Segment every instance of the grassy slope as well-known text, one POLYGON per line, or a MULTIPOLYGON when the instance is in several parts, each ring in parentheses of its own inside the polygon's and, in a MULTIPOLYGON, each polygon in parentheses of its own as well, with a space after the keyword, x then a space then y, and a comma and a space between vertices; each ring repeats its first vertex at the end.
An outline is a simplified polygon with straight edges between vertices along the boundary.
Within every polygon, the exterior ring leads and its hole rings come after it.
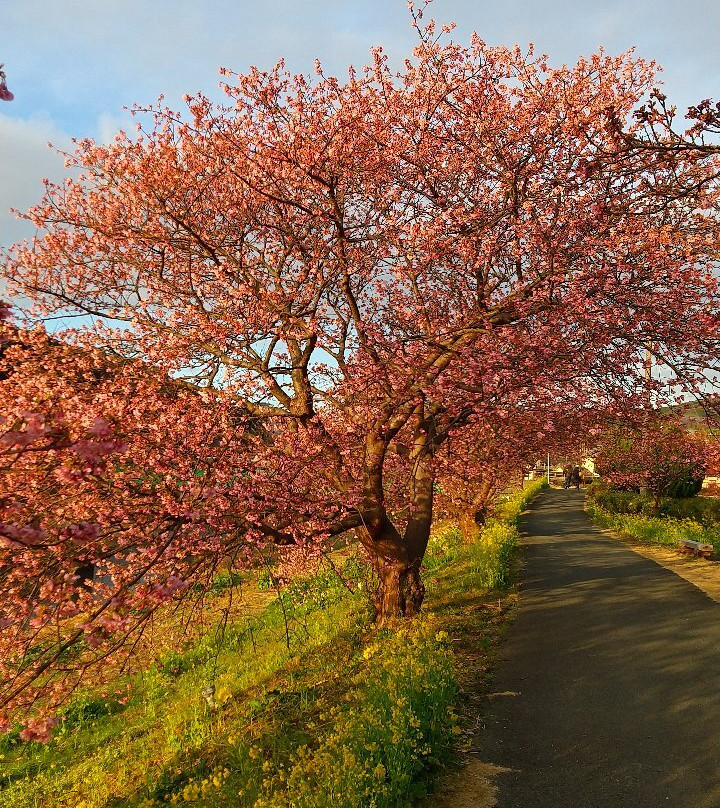
POLYGON ((25 744, 8 735, 0 744, 0 808, 99 808, 171 805, 248 806, 255 808, 400 808, 424 793, 428 774, 452 757, 458 729, 453 707, 458 697, 457 679, 474 687, 486 674, 491 653, 504 624, 511 598, 482 595, 507 583, 507 569, 516 534, 514 523, 523 501, 515 497, 474 546, 462 545, 452 523, 435 530, 426 562, 427 599, 424 616, 393 633, 372 630, 364 567, 350 559, 345 569, 353 594, 332 575, 324 572, 228 628, 222 639, 213 634, 183 654, 171 654, 133 683, 133 695, 124 705, 116 698, 87 694, 71 704, 64 725, 48 745, 25 744), (218 707, 209 709, 200 691, 213 680, 218 707))

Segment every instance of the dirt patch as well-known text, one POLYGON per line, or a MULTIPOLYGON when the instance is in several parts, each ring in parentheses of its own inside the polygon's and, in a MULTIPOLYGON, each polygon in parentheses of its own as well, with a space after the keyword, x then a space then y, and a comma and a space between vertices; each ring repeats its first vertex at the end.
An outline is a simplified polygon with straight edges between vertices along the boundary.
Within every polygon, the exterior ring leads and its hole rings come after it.
POLYGON ((496 783, 497 776, 502 773, 505 769, 471 758, 464 763, 463 768, 456 772, 450 772, 436 784, 440 794, 434 798, 431 804, 432 808, 492 808, 496 805, 498 790, 496 783))

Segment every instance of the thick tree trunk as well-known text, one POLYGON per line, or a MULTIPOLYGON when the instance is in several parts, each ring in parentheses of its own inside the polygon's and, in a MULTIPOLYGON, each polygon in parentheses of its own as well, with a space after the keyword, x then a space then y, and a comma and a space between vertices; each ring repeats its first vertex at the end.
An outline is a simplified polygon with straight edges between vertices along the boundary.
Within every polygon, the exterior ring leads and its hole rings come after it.
POLYGON ((400 534, 385 510, 382 476, 382 464, 387 446, 380 438, 369 437, 366 443, 366 468, 365 493, 366 517, 362 528, 358 529, 359 539, 370 555, 378 581, 374 600, 377 624, 383 627, 400 618, 413 616, 419 612, 425 595, 425 588, 421 578, 420 567, 428 544, 433 507, 433 442, 435 438, 434 418, 425 418, 423 405, 419 403, 412 446, 409 456, 413 467, 410 482, 410 514, 404 534, 400 534))
POLYGON ((381 561, 375 567, 378 580, 378 584, 375 596, 375 605, 377 624, 382 627, 392 624, 395 620, 416 615, 420 610, 425 594, 425 588, 420 575, 420 560, 410 563, 381 561))
POLYGON ((407 543, 406 537, 400 535, 390 520, 384 517, 382 530, 374 529, 372 535, 366 526, 357 530, 358 537, 368 553, 377 579, 373 600, 377 625, 386 626, 401 618, 413 616, 419 612, 425 593, 425 588, 420 575, 421 555, 413 554, 407 543))

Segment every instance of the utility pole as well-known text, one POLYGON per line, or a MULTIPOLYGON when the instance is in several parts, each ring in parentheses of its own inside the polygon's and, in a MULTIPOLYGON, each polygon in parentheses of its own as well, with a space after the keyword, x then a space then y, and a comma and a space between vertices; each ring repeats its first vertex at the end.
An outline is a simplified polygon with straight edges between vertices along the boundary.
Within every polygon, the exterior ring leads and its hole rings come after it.
MULTIPOLYGON (((652 342, 645 350, 645 365, 644 372, 647 389, 648 405, 652 406, 652 394, 650 384, 652 377, 652 356, 650 348, 652 347, 652 342)), ((642 486, 641 484, 639 491, 641 497, 648 496, 648 491, 647 486, 642 486)))
POLYGON ((651 388, 652 374, 652 361, 653 355, 651 349, 655 346, 651 343, 645 350, 644 374, 647 391, 648 404, 652 406, 652 392, 651 388))

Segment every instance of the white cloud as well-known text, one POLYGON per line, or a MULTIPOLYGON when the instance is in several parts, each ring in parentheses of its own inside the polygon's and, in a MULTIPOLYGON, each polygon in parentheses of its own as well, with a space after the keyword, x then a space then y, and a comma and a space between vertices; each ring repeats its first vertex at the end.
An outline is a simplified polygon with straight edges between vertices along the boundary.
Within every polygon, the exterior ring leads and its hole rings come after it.
POLYGON ((32 234, 35 230, 32 224, 24 220, 18 220, 15 214, 10 212, 11 207, 23 212, 40 201, 44 190, 42 183, 43 177, 58 182, 66 175, 63 157, 57 154, 55 149, 70 150, 72 145, 68 136, 47 119, 25 120, 0 115, 0 244, 8 245, 32 234), (49 141, 56 149, 48 148, 49 141))
POLYGON ((96 127, 97 133, 97 141, 104 143, 111 143, 119 131, 123 131, 131 137, 135 132, 135 123, 129 114, 119 115, 112 114, 109 112, 103 112, 98 118, 96 127))

